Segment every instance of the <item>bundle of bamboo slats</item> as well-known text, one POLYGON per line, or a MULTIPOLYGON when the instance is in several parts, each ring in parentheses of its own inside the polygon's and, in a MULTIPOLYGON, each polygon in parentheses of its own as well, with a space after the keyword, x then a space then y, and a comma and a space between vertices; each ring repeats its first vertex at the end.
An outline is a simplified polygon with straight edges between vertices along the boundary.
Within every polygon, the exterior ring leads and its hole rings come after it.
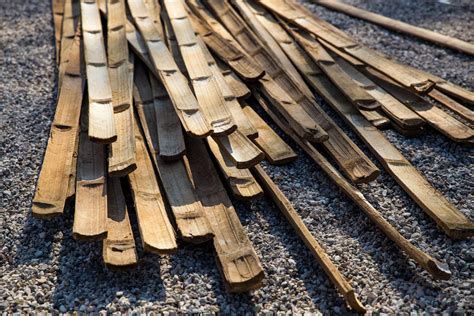
POLYGON ((265 273, 228 195, 244 200, 259 198, 265 192, 285 215, 351 307, 358 311, 365 310, 350 285, 311 234, 290 203, 259 164, 264 158, 271 164, 286 164, 296 159, 296 154, 258 114, 263 111, 314 160, 336 185, 407 255, 438 279, 450 278, 449 268, 411 244, 366 200, 354 184, 372 182, 379 174, 377 167, 320 107, 314 95, 319 95, 338 113, 365 143, 388 172, 424 211, 453 239, 474 236, 474 224, 437 191, 384 136, 380 128, 392 128, 407 136, 417 135, 430 126, 456 142, 472 144, 474 137, 470 106, 474 101, 473 92, 424 72, 399 63, 359 43, 332 25, 312 14, 292 0, 101 0, 53 0, 59 75, 59 93, 56 111, 32 206, 34 216, 48 218, 62 214, 67 200, 75 196, 73 237, 80 240, 103 240, 103 261, 109 267, 127 267, 137 264, 137 251, 128 213, 135 212, 144 251, 165 255, 177 251, 177 238, 193 243, 213 242, 219 267, 229 291, 241 292, 260 286, 265 273), (455 111, 462 119, 456 118, 444 109, 455 111), (129 195, 134 203, 126 203, 129 195))

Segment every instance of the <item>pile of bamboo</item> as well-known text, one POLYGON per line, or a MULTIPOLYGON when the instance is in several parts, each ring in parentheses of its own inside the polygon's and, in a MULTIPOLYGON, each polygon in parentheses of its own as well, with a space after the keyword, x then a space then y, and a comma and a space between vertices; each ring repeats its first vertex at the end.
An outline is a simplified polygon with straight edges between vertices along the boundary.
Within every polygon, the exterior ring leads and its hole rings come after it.
POLYGON ((358 311, 364 310, 350 285, 311 234, 284 195, 259 165, 264 158, 272 165, 292 162, 297 155, 267 124, 252 107, 260 108, 319 165, 343 192, 402 250, 437 279, 450 278, 449 268, 411 244, 368 202, 354 184, 371 182, 379 173, 377 167, 320 107, 315 98, 315 91, 338 113, 366 144, 383 166, 424 211, 452 238, 465 238, 473 235, 474 225, 432 186, 386 138, 379 128, 393 128, 407 136, 417 135, 430 126, 456 142, 473 143, 472 111, 465 107, 474 103, 474 93, 432 75, 396 62, 358 43, 340 30, 311 14, 291 0, 186 0, 53 0, 59 75, 59 93, 56 111, 32 206, 34 216, 48 218, 62 214, 67 199, 75 197, 73 237, 80 240, 103 240, 103 260, 108 267, 125 267, 137 264, 137 254, 128 212, 135 211, 144 251, 169 255, 177 250, 177 238, 195 244, 213 240, 219 267, 229 291, 240 292, 260 286, 264 273, 261 263, 236 214, 228 194, 243 200, 259 198, 265 191, 289 220, 351 307, 358 311), (434 100, 468 120, 467 125, 433 104, 434 100))

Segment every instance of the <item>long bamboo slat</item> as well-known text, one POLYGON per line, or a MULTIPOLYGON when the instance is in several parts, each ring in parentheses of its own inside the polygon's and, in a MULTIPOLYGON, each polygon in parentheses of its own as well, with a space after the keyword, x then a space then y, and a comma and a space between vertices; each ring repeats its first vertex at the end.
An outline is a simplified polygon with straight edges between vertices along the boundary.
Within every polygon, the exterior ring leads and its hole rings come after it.
MULTIPOLYGON (((71 169, 70 169, 68 186, 67 197, 69 198, 75 195, 76 182, 77 166, 77 162, 79 146, 79 130, 77 130, 77 135, 75 139, 75 145, 72 157, 71 169)), ((83 103, 82 108, 84 108, 84 106, 88 106, 86 104, 87 101, 84 97, 82 101, 83 103)))
POLYGON ((204 144, 201 140, 187 138, 187 143, 189 163, 189 167, 197 193, 201 201, 208 219, 214 232, 214 246, 217 254, 218 264, 224 278, 226 285, 230 292, 241 292, 260 287, 262 279, 264 278, 264 272, 259 259, 230 201, 208 154, 204 144))
MULTIPOLYGON (((213 233, 209 223, 204 213, 201 203, 197 197, 192 183, 186 170, 184 162, 185 157, 174 161, 163 161, 158 154, 158 141, 156 119, 154 105, 152 101, 151 89, 150 85, 147 81, 145 76, 137 74, 134 89, 134 100, 137 110, 139 118, 149 150, 153 155, 153 162, 158 170, 167 199, 173 213, 177 226, 179 232, 182 239, 194 243, 201 243, 212 239, 213 233)), ((140 72, 140 66, 136 69, 140 72)))
POLYGON ((278 126, 296 142, 300 145, 305 152, 319 165, 328 176, 353 202, 357 204, 360 208, 380 230, 411 258, 417 262, 422 267, 426 270, 436 279, 449 279, 451 275, 449 268, 446 264, 440 262, 416 247, 406 239, 388 222, 380 214, 365 198, 361 192, 354 186, 349 183, 327 160, 324 156, 319 153, 308 141, 302 139, 289 129, 287 123, 283 121, 271 111, 269 107, 264 107, 264 109, 278 126))
POLYGON ((138 260, 137 257, 135 242, 125 201, 119 178, 108 178, 108 191, 107 230, 108 232, 107 237, 103 242, 103 260, 106 266, 111 269, 132 267, 136 265, 138 260))
POLYGON ((219 68, 227 84, 232 91, 232 92, 240 101, 247 98, 252 94, 246 84, 244 84, 240 78, 223 62, 217 59, 216 61, 219 68))
POLYGON ((184 75, 188 76, 187 70, 182 56, 180 50, 174 31, 171 25, 171 22, 168 15, 166 10, 163 10, 161 14, 163 18, 164 34, 165 39, 166 37, 166 42, 169 49, 179 69, 184 75))
POLYGON ((448 36, 423 28, 419 27, 394 19, 368 11, 337 1, 329 1, 313 0, 312 2, 330 9, 379 25, 394 31, 414 36, 430 42, 462 52, 472 55, 474 55, 474 45, 459 39, 448 36))
POLYGON ((277 206, 293 227, 297 233, 322 267, 328 276, 343 296, 350 307, 355 311, 359 313, 365 313, 366 309, 358 299, 353 288, 345 278, 339 271, 335 264, 331 260, 323 248, 313 236, 303 221, 284 194, 271 179, 261 166, 257 165, 252 170, 268 195, 270 196, 277 206))
POLYGON ((78 23, 80 12, 79 0, 64 0, 64 8, 61 29, 61 37, 60 56, 59 69, 58 86, 60 90, 62 83, 63 77, 66 70, 69 59, 70 50, 74 39, 78 23))
POLYGON ((134 129, 136 145, 137 169, 128 175, 133 198, 137 215, 139 230, 144 250, 156 254, 170 254, 177 252, 177 245, 175 233, 168 216, 160 189, 156 178, 154 169, 143 138, 136 122, 134 122, 134 129))
POLYGON ((32 212, 35 217, 47 218, 62 214, 66 200, 68 196, 70 177, 73 165, 74 157, 79 130, 79 123, 85 83, 84 66, 81 51, 80 31, 76 37, 72 45, 70 60, 64 76, 63 86, 59 93, 55 116, 52 124, 47 146, 32 205, 32 212))
POLYGON ((64 0, 51 0, 52 2, 53 21, 54 27, 55 42, 56 54, 56 60, 58 66, 60 62, 60 55, 61 37, 61 33, 62 23, 64 12, 64 0))
POLYGON ((224 98, 220 90, 216 79, 210 70, 203 52, 197 43, 197 39, 184 6, 181 0, 164 0, 164 4, 170 20, 184 62, 197 99, 205 115, 213 129, 215 135, 224 135, 229 134, 234 131, 237 127, 233 121, 230 113, 225 103, 224 98))
POLYGON ((260 186, 256 181, 249 169, 238 169, 230 158, 222 153, 221 149, 215 141, 209 136, 207 140, 210 150, 215 158, 220 169, 226 180, 227 181, 232 192, 235 197, 242 200, 249 200, 257 198, 264 194, 260 186))
POLYGON ((435 87, 435 83, 428 78, 417 76, 407 70, 404 66, 369 48, 364 46, 345 36, 341 36, 341 31, 337 32, 324 26, 319 20, 312 18, 312 16, 287 3, 287 0, 258 0, 264 6, 287 21, 298 26, 303 29, 328 42, 340 49, 389 76, 405 87, 421 94, 426 94, 435 87))
POLYGON ((109 144, 116 141, 117 137, 113 115, 112 94, 108 72, 107 61, 102 30, 102 26, 98 6, 96 0, 81 0, 81 17, 83 33, 86 68, 89 99, 89 120, 88 133, 92 141, 109 144))
POLYGON ((470 123, 474 123, 474 112, 471 110, 460 104, 443 93, 435 89, 429 93, 429 97, 430 97, 442 104, 445 107, 454 112, 466 120, 470 123))
POLYGON ((146 8, 141 0, 127 0, 131 14, 141 33, 141 35, 137 32, 131 23, 127 24, 127 39, 131 42, 134 49, 149 67, 153 65, 152 69, 162 82, 166 89, 185 131, 193 137, 205 137, 212 133, 212 130, 205 118, 199 105, 188 84, 187 80, 179 70, 172 56, 155 27, 153 22, 147 12, 146 8))
POLYGON ((296 160, 297 156, 290 146, 285 143, 267 124, 249 105, 246 105, 242 108, 245 114, 258 131, 258 137, 252 140, 265 154, 266 159, 272 164, 277 165, 285 164, 296 160))

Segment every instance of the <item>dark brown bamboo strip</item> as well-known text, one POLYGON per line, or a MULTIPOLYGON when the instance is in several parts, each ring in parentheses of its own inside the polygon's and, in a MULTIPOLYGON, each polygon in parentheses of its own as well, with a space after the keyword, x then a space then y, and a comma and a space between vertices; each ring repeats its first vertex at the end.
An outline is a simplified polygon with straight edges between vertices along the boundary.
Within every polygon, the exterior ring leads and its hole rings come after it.
POLYGON ((337 267, 331 260, 324 249, 313 236, 303 221, 284 194, 272 180, 260 165, 256 165, 252 170, 268 195, 270 196, 277 206, 293 227, 299 236, 322 267, 335 286, 344 297, 350 308, 359 313, 365 313, 366 309, 358 299, 353 288, 345 278, 339 271, 337 267))
POLYGON ((232 91, 232 92, 239 100, 243 100, 249 97, 251 93, 246 84, 244 84, 240 78, 223 62, 218 59, 216 59, 217 64, 227 84, 232 91))
POLYGON ((424 28, 419 27, 394 19, 368 11, 337 1, 329 1, 313 0, 312 2, 333 10, 379 25, 394 31, 417 37, 435 44, 472 55, 474 55, 474 45, 471 43, 435 32, 424 28))
POLYGON ((282 120, 271 111, 269 107, 264 106, 263 108, 280 128, 296 142, 300 145, 300 146, 323 170, 328 176, 353 202, 357 204, 360 208, 380 230, 411 258, 417 262, 422 267, 426 270, 436 279, 449 279, 451 275, 449 268, 446 264, 440 262, 435 259, 413 245, 406 239, 388 222, 380 214, 365 198, 361 192, 354 186, 349 183, 327 160, 324 156, 319 153, 309 142, 301 138, 288 128, 288 124, 282 120))
POLYGON ((249 105, 245 104, 243 108, 244 113, 258 131, 258 137, 252 140, 265 154, 266 159, 272 164, 279 165, 288 163, 296 160, 297 156, 290 146, 285 143, 276 133, 249 105))
POLYGON ((207 140, 210 150, 215 158, 216 161, 234 196, 238 199, 245 200, 249 200, 257 198, 263 195, 263 192, 260 186, 256 181, 249 169, 238 169, 230 158, 226 155, 222 153, 221 149, 215 141, 209 136, 207 140))
POLYGON ((415 76, 402 65, 373 50, 370 49, 345 36, 341 36, 340 31, 336 32, 332 29, 326 27, 319 20, 315 19, 310 15, 287 2, 287 0, 259 0, 260 3, 287 21, 298 26, 303 29, 328 42, 340 49, 389 76, 405 87, 421 94, 426 94, 434 88, 435 83, 427 77, 415 76))
POLYGON ((443 93, 435 89, 429 93, 429 97, 430 97, 435 100, 442 104, 443 106, 459 115, 470 123, 474 123, 474 112, 471 110, 460 104, 443 93))
POLYGON ((112 93, 110 85, 105 48, 102 30, 102 26, 98 6, 96 0, 81 0, 81 19, 83 32, 85 57, 89 100, 89 120, 88 133, 92 141, 109 144, 116 141, 117 137, 113 115, 112 98, 112 93))
POLYGON ((124 197, 119 178, 108 178, 108 187, 109 191, 108 198, 107 225, 108 236, 103 242, 103 260, 107 268, 126 268, 135 266, 138 260, 137 257, 135 242, 124 197))
POLYGON ((61 37, 61 33, 62 23, 64 12, 64 0, 51 0, 52 2, 53 21, 54 25, 55 44, 56 50, 56 60, 58 66, 60 62, 60 55, 61 37))
POLYGON ((206 216, 210 223, 214 233, 214 246, 217 254, 218 264, 223 276, 225 282, 230 292, 244 292, 261 286, 261 282, 264 277, 264 272, 259 259, 251 243, 246 234, 221 182, 213 164, 208 154, 204 144, 201 140, 187 138, 186 144, 188 149, 189 167, 197 193, 205 210, 206 216))
POLYGON ((426 121, 431 126, 454 141, 459 142, 472 143, 474 139, 474 131, 469 127, 434 105, 417 95, 407 90, 400 86, 388 77, 369 67, 365 69, 370 78, 395 97, 410 108, 426 121))
POLYGON ((58 86, 60 90, 62 83, 63 76, 66 70, 69 59, 70 49, 72 45, 75 35, 79 18, 80 12, 79 0, 64 0, 64 8, 61 29, 61 36, 60 59, 59 67, 58 86))
POLYGON ((152 162, 149 155, 143 138, 136 122, 134 122, 134 130, 136 145, 137 169, 128 175, 133 198, 134 200, 140 234, 144 250, 156 254, 168 254, 175 253, 177 249, 177 245, 175 233, 167 214, 161 191, 158 184, 152 162))
POLYGON ((312 141, 319 142, 325 142, 328 138, 327 133, 314 120, 306 111, 302 106, 307 103, 315 103, 309 98, 303 94, 299 88, 279 65, 275 59, 271 56, 241 18, 226 1, 216 1, 212 0, 207 2, 215 13, 239 43, 246 51, 246 53, 256 60, 266 71, 266 75, 260 79, 260 88, 265 95, 279 111, 289 122, 294 130, 301 136, 312 141))
POLYGON ((85 82, 84 67, 81 50, 80 30, 72 45, 70 60, 64 78, 63 87, 59 92, 56 109, 56 113, 52 123, 51 130, 40 174, 37 183, 35 194, 32 205, 32 212, 34 216, 44 218, 52 217, 63 213, 65 202, 68 196, 70 177, 74 159, 74 154, 78 137, 79 129, 79 122, 85 82))
POLYGON ((179 48, 197 99, 200 105, 213 129, 215 135, 226 135, 232 133, 237 127, 233 121, 230 113, 226 106, 224 98, 220 90, 215 77, 210 70, 203 52, 197 43, 197 39, 184 6, 181 0, 164 0, 164 5, 168 14, 179 48))
MULTIPOLYGON (((152 101, 151 89, 150 84, 145 76, 137 74, 134 87, 134 99, 140 121, 148 147, 153 157, 153 162, 158 170, 165 193, 169 204, 174 215, 178 230, 183 240, 194 243, 201 243, 210 240, 213 235, 212 230, 203 210, 201 203, 197 197, 192 183, 186 170, 184 162, 185 157, 174 161, 165 162, 158 154, 158 140, 155 111, 154 105, 152 101)), ((141 66, 137 66, 137 71, 141 71, 141 66)))

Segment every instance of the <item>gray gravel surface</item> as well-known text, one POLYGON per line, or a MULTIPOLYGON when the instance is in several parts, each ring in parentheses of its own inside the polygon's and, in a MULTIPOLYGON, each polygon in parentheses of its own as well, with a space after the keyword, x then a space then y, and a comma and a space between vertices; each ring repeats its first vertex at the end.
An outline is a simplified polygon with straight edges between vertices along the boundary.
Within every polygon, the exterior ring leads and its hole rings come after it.
MULTIPOLYGON (((263 312, 321 312, 325 314, 348 314, 343 301, 320 267, 271 202, 265 199, 250 203, 236 203, 237 211, 264 265, 266 276, 263 288, 243 295, 230 295, 225 292, 209 245, 197 246, 181 244, 177 255, 162 257, 146 254, 139 248, 139 266, 134 270, 123 272, 110 272, 103 267, 99 243, 79 243, 72 239, 72 207, 68 206, 63 217, 48 222, 31 218, 30 206, 55 107, 56 81, 52 23, 49 1, 16 1, 0 0, 0 264, 0 313, 23 312, 38 310, 53 312, 145 311, 246 313, 263 312)), ((369 310, 383 313, 402 312, 455 312, 459 315, 473 312, 472 276, 474 260, 472 241, 453 241, 445 237, 431 220, 384 171, 374 183, 360 186, 365 195, 396 228, 416 245, 449 265, 454 274, 451 281, 435 282, 411 260, 393 246, 349 200, 345 198, 312 161, 298 149, 299 159, 294 163, 282 167, 266 166, 269 172, 295 206, 307 225, 354 287, 358 295, 369 310)), ((463 212, 473 219, 473 150, 454 144, 436 132, 430 131, 415 139, 407 139, 392 131, 385 131, 387 136, 421 172, 463 212)), ((320 8, 308 6, 313 10, 364 43, 402 61, 473 89, 472 58, 404 36, 400 36, 375 26, 320 8)), ((470 1, 452 1, 457 5, 446 5, 430 1, 352 1, 347 1, 365 8, 467 40, 473 41, 472 23, 474 7, 470 1)), ((338 120, 351 137, 367 152, 361 142, 338 120)))

